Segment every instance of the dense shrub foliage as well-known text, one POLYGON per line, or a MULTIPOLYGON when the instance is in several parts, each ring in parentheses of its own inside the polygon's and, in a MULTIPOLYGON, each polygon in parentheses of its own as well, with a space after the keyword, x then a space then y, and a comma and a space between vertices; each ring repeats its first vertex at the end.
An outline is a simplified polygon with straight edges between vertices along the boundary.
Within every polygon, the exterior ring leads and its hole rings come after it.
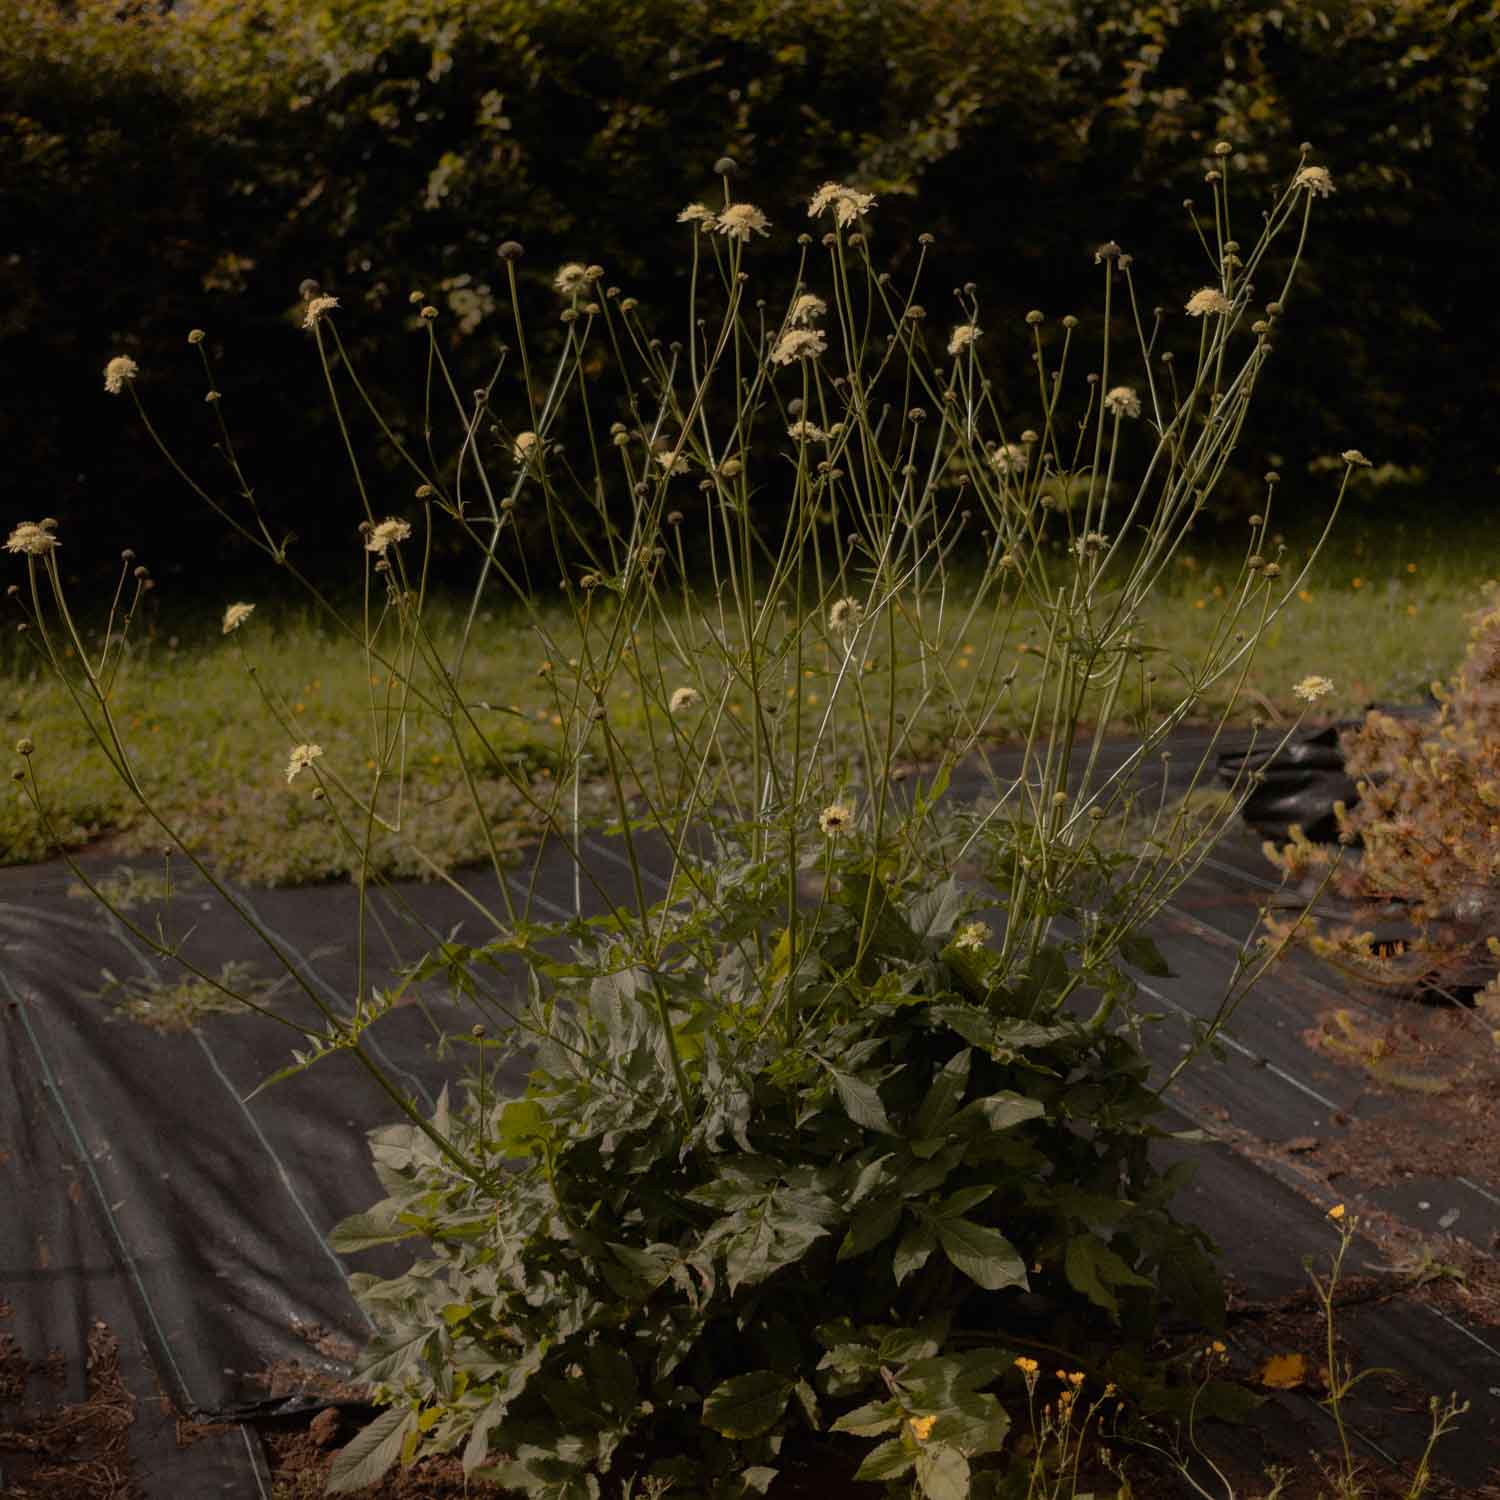
MULTIPOLYGON (((2 0, 6 48, 0 60, 0 333, 5 367, 25 374, 0 414, 12 480, 67 523, 73 567, 89 559, 88 519, 126 511, 136 544, 186 560, 222 534, 164 494, 143 447, 105 408, 96 372, 110 353, 131 352, 173 412, 171 440, 209 468, 219 436, 186 332, 201 326, 264 513, 312 546, 340 546, 337 466, 308 460, 340 442, 314 375, 289 383, 281 375, 308 276, 349 305, 381 312, 357 349, 375 392, 419 410, 396 352, 418 318, 406 295, 420 288, 441 314, 442 339, 464 382, 480 384, 495 362, 507 288, 494 248, 508 236, 526 244, 521 280, 546 281, 562 259, 604 260, 607 279, 651 307, 681 306, 670 213, 728 150, 774 224, 812 228, 787 185, 835 177, 881 195, 881 254, 898 271, 915 258, 918 231, 937 235, 937 265, 972 270, 994 326, 1017 326, 1021 287, 1050 313, 1081 310, 1100 226, 1168 282, 1201 279, 1204 258, 1149 205, 1191 196, 1211 215, 1204 175, 1215 138, 1234 140, 1240 192, 1259 196, 1304 137, 1340 184, 1304 273, 1318 313, 1294 320, 1296 377, 1268 393, 1260 458, 1297 466, 1359 440, 1375 459, 1463 486, 1492 473, 1482 418, 1497 394, 1477 307, 1493 256, 1492 79, 1498 32, 1486 6, 1419 0, 1388 6, 1087 3, 784 0, 489 0, 473 5, 213 0, 178 7, 2 0)), ((792 236, 781 235, 767 269, 794 267, 792 236)))

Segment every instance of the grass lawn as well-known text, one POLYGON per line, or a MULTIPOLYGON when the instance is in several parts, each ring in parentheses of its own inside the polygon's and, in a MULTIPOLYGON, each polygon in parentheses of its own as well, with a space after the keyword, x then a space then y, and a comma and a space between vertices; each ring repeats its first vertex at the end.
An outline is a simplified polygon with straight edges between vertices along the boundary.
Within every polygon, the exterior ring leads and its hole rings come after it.
MULTIPOLYGON (((302 782, 289 786, 285 773, 289 748, 303 739, 323 746, 324 762, 356 787, 373 779, 379 758, 376 727, 395 711, 401 689, 391 672, 298 603, 260 599, 253 621, 226 640, 218 625, 227 598, 144 618, 136 624, 110 699, 134 764, 165 816, 190 844, 227 871, 260 883, 294 884, 347 874, 358 858, 302 782)), ((583 722, 574 709, 578 628, 561 602, 542 619, 551 644, 519 615, 483 614, 466 659, 463 685, 475 722, 455 740, 439 717, 417 706, 382 767, 381 812, 402 826, 400 836, 376 830, 372 862, 389 873, 421 874, 414 845, 444 869, 486 857, 486 830, 463 784, 462 754, 473 774, 490 836, 502 850, 532 838, 564 794, 552 782, 562 738, 583 722)), ((1466 613, 1478 605, 1492 562, 1458 530, 1364 525, 1350 512, 1314 570, 1268 629, 1233 719, 1297 717, 1291 685, 1313 671, 1331 678, 1336 689, 1317 709, 1337 718, 1372 702, 1413 702, 1460 663, 1467 635, 1466 613)), ((37 745, 32 763, 54 827, 71 848, 109 837, 121 852, 153 850, 164 841, 104 758, 65 690, 13 636, 0 660, 0 710, 10 740, 26 735, 37 745)), ((970 619, 951 597, 941 615, 932 604, 899 615, 898 635, 865 659, 859 689, 881 717, 894 690, 898 707, 914 707, 919 690, 914 631, 938 646, 927 667, 978 702, 1011 667, 1019 669, 1007 714, 986 721, 983 732, 1001 739, 1024 730, 1028 708, 1027 619, 970 619)), ((713 700, 725 649, 699 626, 695 637, 637 639, 633 667, 614 676, 607 700, 613 730, 643 784, 668 797, 672 787, 653 779, 653 744, 691 728, 674 722, 665 707, 675 686, 696 681, 713 700)), ((1158 662, 1191 661, 1237 583, 1244 558, 1222 542, 1179 554, 1143 619, 1143 637, 1167 649, 1158 662)), ((0 800, 0 859, 12 864, 45 858, 49 841, 18 786, 0 800)), ((774 689, 814 723, 823 716, 839 652, 825 645, 793 684, 788 663, 774 689)), ((426 616, 438 653, 451 661, 463 614, 458 600, 438 600, 426 616)), ((1290 536, 1281 559, 1284 579, 1296 579, 1306 547, 1290 536)), ((847 682, 839 703, 851 732, 858 719, 857 699, 847 682)), ((1203 714, 1223 708, 1228 683, 1204 694, 1203 714)), ((603 782, 582 796, 586 810, 606 811, 603 782)), ((1165 702, 1176 695, 1171 668, 1158 665, 1165 702)), ((731 727, 745 704, 731 691, 723 704, 731 727)))

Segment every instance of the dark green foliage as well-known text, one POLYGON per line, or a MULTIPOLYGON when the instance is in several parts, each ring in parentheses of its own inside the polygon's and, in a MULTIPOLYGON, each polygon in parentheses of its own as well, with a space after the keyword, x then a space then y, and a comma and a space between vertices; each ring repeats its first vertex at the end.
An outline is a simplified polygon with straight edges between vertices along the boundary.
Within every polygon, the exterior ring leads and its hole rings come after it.
MULTIPOLYGON (((375 1133, 374 1157, 389 1198, 336 1231, 334 1245, 349 1253, 404 1236, 430 1240, 432 1251, 396 1280, 356 1277, 356 1291, 378 1328, 360 1369, 410 1421, 387 1417, 380 1452, 447 1450, 534 1496, 595 1495, 600 1474, 657 1473, 694 1492, 710 1482, 736 1492, 747 1470, 769 1481, 786 1438, 826 1431, 865 1437, 865 1477, 917 1473, 930 1496, 956 1495, 969 1463, 999 1450, 1020 1383, 1014 1357, 1035 1349, 1151 1408, 1171 1399, 1145 1357, 1170 1293, 1175 1314, 1218 1327, 1223 1305, 1203 1236, 1168 1213, 1182 1170, 1162 1175, 1147 1160, 1157 1103, 1142 1056, 1124 1036, 1080 1020, 1061 1001, 1078 982, 1121 1000, 1133 987, 1111 959, 1066 942, 1040 951, 1023 973, 997 953, 957 940, 973 900, 953 885, 892 890, 860 856, 829 861, 829 898, 800 918, 795 983, 774 865, 748 863, 727 847, 693 876, 712 885, 699 910, 657 908, 640 932, 667 925, 653 965, 634 959, 635 918, 576 924, 568 962, 533 928, 486 950, 444 948, 413 979, 521 953, 537 978, 530 1024, 542 1035, 526 1096, 506 1101, 472 1088, 461 1110, 442 1109, 434 1125, 493 1174, 476 1183, 410 1124, 375 1133), (675 1086, 663 1007, 687 1077, 686 1110, 675 1086), (923 1442, 903 1423, 935 1419, 923 1442)), ((339 1474, 367 1476, 372 1439, 340 1460, 339 1474)))
MULTIPOLYGON (((677 209, 721 192, 711 166, 726 149, 741 163, 739 195, 761 205, 776 226, 756 261, 784 282, 811 189, 832 177, 881 195, 878 256, 900 277, 922 229, 938 235, 939 275, 975 278, 1007 410, 1031 399, 1019 318, 1033 304, 1055 315, 1087 305, 1100 225, 1135 255, 1146 297, 1175 307, 1211 274, 1160 213, 1163 192, 1208 203, 1201 179, 1215 138, 1229 139, 1244 241, 1299 139, 1309 138, 1339 185, 1291 318, 1298 378, 1267 387, 1266 453, 1294 466, 1349 445, 1460 486, 1492 472, 1484 414, 1496 401, 1481 282, 1494 258, 1491 82, 1500 36, 1486 6, 1415 0, 1387 7, 1095 3, 709 0, 491 0, 450 13, 383 0, 317 6, 208 0, 176 13, 105 4, 2 0, 7 46, 0 64, 0 293, 4 367, 24 374, 0 415, 12 481, 105 557, 132 543, 166 571, 223 537, 184 519, 183 497, 120 403, 102 397, 99 373, 111 354, 133 354, 157 420, 215 490, 231 493, 187 328, 206 327, 244 466, 273 525, 297 529, 305 552, 353 545, 327 522, 349 481, 315 361, 301 356, 296 287, 310 276, 343 301, 345 337, 404 438, 422 445, 414 395, 422 378, 407 292, 424 290, 467 384, 481 384, 515 334, 498 242, 522 240, 531 340, 555 338, 547 281, 562 259, 592 260, 649 308, 675 309, 688 258, 677 209)), ((386 452, 374 477, 400 497, 407 481, 386 452)), ((455 434, 440 405, 433 443, 444 454, 455 434)), ((504 421, 529 426, 513 393, 504 421)))

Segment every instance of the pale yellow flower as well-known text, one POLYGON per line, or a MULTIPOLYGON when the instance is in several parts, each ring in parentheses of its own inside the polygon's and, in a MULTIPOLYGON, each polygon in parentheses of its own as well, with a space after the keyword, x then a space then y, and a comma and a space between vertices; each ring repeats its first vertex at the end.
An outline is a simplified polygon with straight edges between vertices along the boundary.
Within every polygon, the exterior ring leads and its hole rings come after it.
POLYGON ((857 629, 864 620, 864 611, 860 602, 852 597, 845 597, 834 602, 829 611, 828 621, 829 629, 837 633, 844 633, 857 629))
POLYGON ((713 225, 715 231, 727 237, 748 242, 754 232, 766 236, 771 223, 759 209, 749 203, 736 203, 728 206, 719 213, 713 225))
POLYGON ((1021 474, 1027 466, 1029 456, 1026 448, 1022 444, 1011 443, 997 446, 991 455, 991 461, 1002 475, 1021 474))
POLYGON ((852 823, 853 811, 846 803, 836 802, 825 807, 819 817, 819 826, 824 835, 833 838, 846 831, 852 823))
POLYGON ((588 267, 581 263, 571 262, 563 265, 556 274, 553 287, 561 294, 569 295, 586 291, 589 284, 588 267))
POLYGON ((222 627, 222 633, 226 635, 236 630, 249 619, 256 606, 250 603, 234 603, 226 608, 223 618, 222 627))
POLYGON ((365 549, 382 557, 392 544, 404 541, 410 537, 412 528, 406 521, 394 518, 387 518, 372 529, 365 544, 365 549))
POLYGON ((690 223, 705 222, 711 226, 714 219, 713 213, 707 206, 700 202, 693 202, 685 207, 677 217, 677 223, 690 223))
POLYGON ((976 951, 982 948, 991 934, 991 929, 983 922, 975 921, 966 924, 960 929, 954 940, 954 946, 962 950, 976 951))
POLYGON ((12 530, 5 545, 10 553, 41 556, 51 551, 59 544, 51 529, 56 523, 45 521, 41 523, 24 522, 18 525, 12 530))
POLYGON ((815 330, 789 330, 783 335, 769 356, 773 363, 785 365, 800 359, 817 357, 826 351, 827 345, 821 333, 815 330))
POLYGON ((1293 692, 1296 697, 1308 702, 1312 702, 1331 693, 1334 689, 1334 684, 1329 678, 1319 675, 1309 675, 1294 685, 1293 692))
POLYGON ((1341 456, 1344 463, 1351 466, 1364 467, 1372 467, 1372 462, 1360 450, 1354 449, 1344 450, 1341 456))
POLYGON ((513 456, 517 464, 524 465, 532 461, 539 451, 541 441, 535 432, 526 431, 517 435, 513 448, 513 456))
POLYGON ((286 779, 289 784, 303 769, 311 765, 314 760, 321 757, 324 753, 321 747, 315 744, 305 743, 297 746, 291 751, 286 771, 286 779))
POLYGON ((823 430, 812 423, 805 420, 800 420, 791 424, 787 430, 789 437, 798 442, 809 441, 820 441, 826 439, 827 435, 823 430))
POLYGON ((825 300, 811 293, 805 293, 798 296, 789 314, 789 323, 796 326, 805 326, 825 314, 827 310, 825 300))
POLYGON ((1192 295, 1184 307, 1189 316, 1198 317, 1209 315, 1226 315, 1232 311, 1232 304, 1219 288, 1204 287, 1192 295))
POLYGON ((1104 409, 1112 415, 1131 418, 1139 418, 1141 407, 1139 397, 1133 388, 1125 386, 1113 387, 1105 396, 1103 402, 1104 409))
POLYGON ((108 361, 105 370, 105 391, 110 394, 121 394, 126 384, 135 379, 139 372, 139 367, 133 359, 127 356, 116 356, 108 361))
POLYGON ((679 687, 673 692, 669 701, 670 711, 674 716, 689 711, 698 705, 702 699, 700 693, 691 686, 685 685, 679 687))
POLYGON ((1299 170, 1295 175, 1293 181, 1294 187, 1306 189, 1310 194, 1326 197, 1336 191, 1330 173, 1326 168, 1318 166, 1307 166, 1299 170))
POLYGON ((964 349, 976 343, 982 334, 982 329, 974 322, 958 325, 953 329, 947 347, 948 355, 957 355, 964 349))
POLYGON ((855 219, 864 216, 876 201, 874 195, 862 192, 834 182, 825 182, 814 194, 809 202, 808 217, 817 217, 832 207, 839 227, 846 227, 855 219))
POLYGON ((307 303, 302 328, 311 331, 328 312, 339 307, 339 300, 335 297, 325 296, 311 298, 307 303))

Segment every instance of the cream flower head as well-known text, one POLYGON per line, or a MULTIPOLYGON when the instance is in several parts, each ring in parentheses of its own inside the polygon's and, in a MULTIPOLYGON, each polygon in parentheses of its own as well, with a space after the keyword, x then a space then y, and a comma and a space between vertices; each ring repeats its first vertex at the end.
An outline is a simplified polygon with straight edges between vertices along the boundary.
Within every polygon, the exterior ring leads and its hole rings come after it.
POLYGON ((104 371, 105 379, 104 390, 110 394, 121 394, 127 383, 134 380, 139 372, 139 367, 133 359, 127 356, 116 356, 108 361, 104 371))
POLYGON ((962 350, 976 343, 982 334, 982 329, 974 322, 957 325, 953 330, 946 350, 950 356, 959 354, 962 350))
POLYGON ((536 457, 540 450, 540 440, 537 434, 531 431, 525 431, 517 435, 513 447, 513 457, 518 465, 526 465, 536 457))
POLYGON ((711 227, 714 220, 714 214, 707 206, 700 202, 693 202, 686 206, 677 217, 677 223, 705 223, 711 227))
POLYGON ((792 326, 807 326, 816 319, 821 317, 827 312, 826 301, 813 293, 804 293, 797 297, 790 311, 788 321, 792 326))
POLYGON ((831 838, 836 837, 848 830, 853 820, 853 810, 845 803, 835 802, 825 807, 819 817, 819 826, 824 835, 831 838))
POLYGON ((1318 166, 1307 166, 1300 169, 1295 175, 1293 181, 1294 187, 1304 189, 1313 195, 1326 197, 1336 191, 1330 173, 1326 168, 1318 166))
POLYGON ((1228 315, 1232 310, 1232 304, 1219 288, 1205 287, 1194 293, 1185 305, 1185 310, 1190 317, 1201 317, 1207 315, 1228 315))
POLYGON ((784 365, 792 363, 799 359, 814 358, 825 352, 827 347, 825 339, 819 331, 808 329, 794 329, 785 333, 775 346, 770 356, 772 363, 784 365))
POLYGON ((221 633, 227 635, 233 632, 246 622, 257 607, 251 603, 234 603, 226 608, 223 618, 221 633))
POLYGON ((839 227, 846 227, 856 219, 864 216, 876 201, 874 196, 831 181, 823 184, 813 195, 809 204, 808 217, 817 217, 831 208, 835 214, 836 222, 839 227))
POLYGON ((1028 450, 1024 445, 1013 443, 996 446, 991 455, 991 460, 996 469, 1003 475, 1018 475, 1026 469, 1029 458, 1028 450))
POLYGON ((820 441, 826 439, 827 434, 815 424, 805 420, 798 420, 790 425, 787 430, 788 437, 797 442, 820 441))
POLYGON ((302 770, 307 768, 316 759, 322 757, 324 752, 320 746, 308 742, 297 746, 291 751, 286 771, 286 779, 289 784, 302 770))
POLYGON ((581 263, 571 262, 563 265, 556 274, 554 281, 554 289, 565 296, 585 292, 590 284, 587 266, 581 263))
POLYGON ((975 951, 982 948, 991 934, 991 929, 983 922, 975 921, 966 924, 960 929, 954 940, 954 946, 962 950, 975 951))
POLYGON ((754 232, 764 236, 768 234, 770 222, 760 210, 751 204, 742 202, 729 205, 718 214, 712 226, 715 231, 727 237, 748 242, 754 232))
POLYGON ((864 610, 859 601, 852 597, 844 597, 834 602, 829 611, 828 620, 829 629, 836 633, 845 633, 855 631, 864 620, 864 610))
POLYGON ((317 296, 307 302, 302 326, 304 330, 312 330, 327 313, 339 307, 339 299, 331 296, 317 296))
POLYGON ((51 552, 59 543, 51 531, 56 522, 45 520, 40 523, 26 522, 18 524, 11 532, 5 545, 6 551, 20 555, 41 556, 51 552))
POLYGON ((669 701, 670 712, 675 716, 689 711, 697 706, 701 700, 701 695, 698 690, 688 685, 683 685, 674 690, 669 701))
POLYGON ((1309 675, 1295 684, 1292 691, 1295 696, 1307 702, 1313 702, 1331 693, 1334 689, 1334 683, 1324 675, 1309 675))
POLYGON ((1113 387, 1105 396, 1103 402, 1104 410, 1118 417, 1139 418, 1141 409, 1139 397, 1133 388, 1125 386, 1113 387))
POLYGON ((404 541, 410 537, 412 528, 406 521, 395 518, 387 518, 372 529, 365 544, 366 550, 382 556, 392 544, 404 541))
POLYGON ((1350 449, 1345 451, 1340 455, 1345 464, 1357 467, 1372 467, 1371 461, 1359 449, 1350 449))

